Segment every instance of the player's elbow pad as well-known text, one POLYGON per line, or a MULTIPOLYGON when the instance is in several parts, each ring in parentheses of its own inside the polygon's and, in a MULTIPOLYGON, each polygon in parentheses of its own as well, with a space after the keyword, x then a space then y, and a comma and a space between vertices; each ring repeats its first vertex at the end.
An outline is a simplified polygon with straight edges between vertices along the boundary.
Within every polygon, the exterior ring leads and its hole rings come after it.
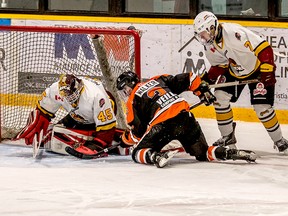
MULTIPOLYGON (((257 56, 262 65, 266 63, 274 66, 275 68, 274 57, 273 50, 271 46, 268 46, 259 53, 258 56, 257 56)), ((261 70, 261 65, 260 68, 261 70)))

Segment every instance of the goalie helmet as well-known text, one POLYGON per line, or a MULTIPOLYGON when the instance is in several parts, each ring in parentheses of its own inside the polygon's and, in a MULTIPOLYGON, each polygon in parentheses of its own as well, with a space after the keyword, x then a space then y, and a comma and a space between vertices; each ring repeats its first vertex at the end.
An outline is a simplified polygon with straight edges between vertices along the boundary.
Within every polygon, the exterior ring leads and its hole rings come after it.
POLYGON ((63 74, 65 75, 61 75, 58 83, 59 91, 60 95, 63 97, 71 104, 75 103, 79 98, 82 90, 84 86, 82 80, 78 78, 71 74, 63 74))
POLYGON ((119 90, 123 90, 124 86, 126 85, 132 88, 133 89, 136 85, 136 84, 140 82, 139 78, 136 73, 135 73, 131 71, 125 71, 127 72, 123 72, 117 79, 117 89, 119 90))
POLYGON ((204 45, 207 45, 212 44, 216 37, 218 31, 218 27, 219 25, 217 17, 212 13, 207 11, 203 11, 196 16, 194 20, 194 26, 193 24, 195 36, 199 39, 198 40, 204 45))

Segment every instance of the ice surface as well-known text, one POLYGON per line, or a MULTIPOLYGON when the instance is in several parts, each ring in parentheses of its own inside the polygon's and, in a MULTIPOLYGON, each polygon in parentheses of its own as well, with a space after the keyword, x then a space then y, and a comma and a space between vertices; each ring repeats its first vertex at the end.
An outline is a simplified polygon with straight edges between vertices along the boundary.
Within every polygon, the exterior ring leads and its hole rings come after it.
MULTIPOLYGON (((288 157, 277 153, 273 148, 273 144, 261 123, 237 122, 236 133, 239 148, 254 150, 259 156, 256 164, 243 161, 207 162, 197 162, 194 158, 182 153, 172 159, 167 167, 160 169, 153 166, 136 164, 131 160, 130 156, 110 156, 106 158, 91 160, 81 160, 68 156, 63 156, 42 152, 42 159, 32 159, 32 148, 0 144, 0 216, 65 216, 69 215, 78 216, 186 216, 230 216, 263 215, 288 216, 288 157)), ((220 137, 215 120, 198 119, 209 143, 211 143, 220 137)), ((288 125, 281 125, 284 136, 288 137, 288 125)))

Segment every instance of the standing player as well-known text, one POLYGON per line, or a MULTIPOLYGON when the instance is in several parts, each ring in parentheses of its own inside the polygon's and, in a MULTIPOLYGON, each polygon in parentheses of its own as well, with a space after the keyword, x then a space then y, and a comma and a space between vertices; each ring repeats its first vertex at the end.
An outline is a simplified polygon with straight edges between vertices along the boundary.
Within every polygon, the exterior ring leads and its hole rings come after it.
MULTIPOLYGON (((273 51, 268 42, 248 29, 237 24, 227 23, 219 23, 217 17, 211 12, 204 11, 198 14, 194 21, 194 27, 195 35, 204 46, 206 56, 210 63, 211 67, 206 75, 202 78, 210 83, 214 83, 217 79, 222 82, 229 82, 238 80, 259 79, 257 83, 248 84, 250 92, 250 101, 253 106, 257 116, 264 126, 279 152, 287 152, 288 142, 282 135, 281 129, 275 112, 273 108, 274 100, 275 82, 276 84, 275 73, 275 67, 273 51)), ((233 122, 233 113, 229 102, 236 102, 245 86, 243 84, 238 86, 228 87, 215 89, 215 96, 217 100, 214 104, 218 126, 222 137, 213 144, 216 145, 228 145, 236 147, 236 139, 234 134, 236 123, 233 122)))
POLYGON ((89 154, 94 154, 98 151, 111 145, 114 137, 120 136, 123 131, 117 131, 116 126, 116 120, 114 112, 114 101, 108 95, 100 81, 86 78, 81 79, 71 74, 65 74, 60 77, 59 81, 54 83, 43 92, 42 99, 38 101, 36 109, 31 112, 27 124, 17 136, 16 139, 24 138, 27 145, 31 145, 36 135, 39 142, 44 142, 47 149, 62 154, 67 154, 64 147, 69 146, 82 153, 89 154), (68 115, 61 120, 57 125, 50 124, 49 129, 48 126, 54 115, 61 107, 68 112, 68 115), (44 140, 39 140, 39 135, 42 130, 45 136, 44 140))
POLYGON ((206 82, 201 82, 200 78, 192 73, 185 73, 174 76, 170 75, 163 75, 154 77, 144 83, 140 83, 136 74, 130 71, 121 74, 117 79, 117 89, 123 91, 124 94, 129 97, 127 103, 127 122, 131 129, 123 134, 122 140, 125 145, 132 145, 137 144, 132 153, 132 158, 136 163, 149 164, 154 164, 158 167, 164 167, 178 150, 161 152, 162 148, 173 140, 179 140, 186 152, 200 161, 213 160, 218 159, 222 160, 231 159, 239 159, 251 161, 255 161, 256 158, 254 153, 249 151, 232 149, 220 146, 212 146, 208 147, 206 140, 200 126, 190 111, 189 103, 183 98, 178 95, 184 91, 193 91, 207 105, 211 104, 215 100, 214 95, 210 92, 209 87, 206 82))

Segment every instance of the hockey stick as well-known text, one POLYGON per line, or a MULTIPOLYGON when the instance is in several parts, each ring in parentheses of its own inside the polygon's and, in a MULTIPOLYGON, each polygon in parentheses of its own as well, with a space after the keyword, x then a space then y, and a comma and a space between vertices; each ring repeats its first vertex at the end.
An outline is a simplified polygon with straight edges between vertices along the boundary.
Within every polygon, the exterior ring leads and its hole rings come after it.
MULTIPOLYGON (((253 83, 259 82, 259 80, 257 79, 251 79, 251 80, 235 81, 234 82, 220 83, 209 85, 210 88, 217 88, 233 86, 242 85, 253 83)), ((190 106, 190 110, 191 110, 199 106, 204 103, 204 101, 200 101, 190 106)))
POLYGON ((85 154, 77 151, 71 147, 69 146, 65 147, 65 150, 68 154, 81 159, 94 159, 103 157, 105 154, 106 153, 107 153, 112 150, 118 148, 116 147, 120 146, 120 143, 113 145, 109 147, 105 148, 104 149, 100 151, 95 154, 90 154, 92 155, 85 154))
POLYGON ((38 154, 42 140, 43 136, 43 129, 42 129, 39 134, 39 143, 37 140, 37 134, 35 134, 33 140, 32 144, 33 152, 33 158, 36 158, 38 154))
POLYGON ((220 83, 209 85, 210 88, 217 88, 226 87, 233 86, 242 85, 254 83, 259 82, 259 80, 257 79, 253 79, 249 80, 243 80, 224 83, 220 83))
POLYGON ((199 106, 204 103, 204 101, 200 101, 196 103, 192 105, 191 105, 189 109, 191 110, 199 106))
MULTIPOLYGON (((66 146, 65 148, 65 152, 69 153, 68 154, 81 159, 93 159, 100 158, 106 155, 104 154, 107 153, 112 150, 120 146, 120 143, 118 143, 103 149, 95 154, 90 154, 90 155, 79 152, 73 148, 69 146, 66 146)), ((118 139, 116 141, 115 137, 115 136, 120 138, 120 137, 125 130, 121 128, 116 128, 114 136, 114 141, 118 142, 117 141, 118 139)))

